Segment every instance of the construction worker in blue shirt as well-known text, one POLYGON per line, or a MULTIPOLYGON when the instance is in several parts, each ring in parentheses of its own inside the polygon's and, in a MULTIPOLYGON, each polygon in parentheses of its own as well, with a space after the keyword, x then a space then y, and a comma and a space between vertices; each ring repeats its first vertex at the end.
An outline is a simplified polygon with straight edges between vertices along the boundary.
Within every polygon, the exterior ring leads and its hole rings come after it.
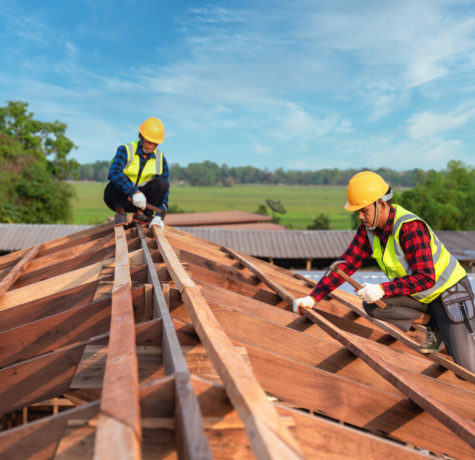
POLYGON ((116 154, 111 165, 108 178, 109 182, 104 191, 104 200, 107 206, 115 212, 114 225, 123 225, 127 223, 127 212, 134 212, 133 221, 144 224, 164 226, 163 220, 168 208, 168 199, 169 187, 167 162, 162 152, 156 148, 164 141, 164 126, 160 119, 150 117, 139 126, 139 140, 118 147, 116 154), (147 208, 147 203, 161 210, 154 215, 152 211, 147 208))

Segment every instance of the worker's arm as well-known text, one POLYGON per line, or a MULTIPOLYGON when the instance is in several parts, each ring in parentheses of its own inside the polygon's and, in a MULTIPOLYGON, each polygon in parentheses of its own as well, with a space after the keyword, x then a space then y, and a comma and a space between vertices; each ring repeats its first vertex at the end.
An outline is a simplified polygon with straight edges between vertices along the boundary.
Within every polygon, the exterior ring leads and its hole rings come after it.
MULTIPOLYGON (((359 268, 361 267, 364 261, 370 257, 372 253, 372 249, 370 245, 364 225, 360 225, 354 237, 347 250, 341 255, 340 260, 344 260, 344 263, 339 264, 338 268, 340 269, 350 276, 359 268)), ((343 283, 345 280, 335 272, 331 272, 322 277, 310 294, 318 302, 343 283)))
POLYGON ((399 296, 406 296, 412 294, 431 288, 435 283, 435 273, 430 244, 430 234, 424 223, 419 220, 404 223, 401 229, 399 238, 401 247, 405 254, 408 264, 412 271, 412 273, 403 277, 397 278, 389 282, 381 283, 383 289, 386 297, 399 296))
MULTIPOLYGON (((162 215, 163 219, 166 214, 168 210, 169 188, 168 188, 163 198, 162 202, 158 207, 158 208, 163 210, 162 215)), ((169 171, 166 159, 163 156, 163 169, 161 177, 168 183, 169 183, 169 171)))
MULTIPOLYGON (((365 260, 371 256, 372 251, 364 225, 360 225, 355 236, 347 249, 340 258, 343 262, 337 267, 351 276, 363 263, 365 260)), ((293 311, 300 314, 299 307, 312 308, 322 299, 339 286, 345 281, 341 276, 334 272, 327 272, 319 281, 309 296, 297 299, 293 302, 293 311)))
POLYGON ((118 148, 115 156, 111 166, 109 172, 108 180, 120 191, 129 196, 131 196, 138 191, 132 182, 123 172, 123 170, 127 162, 127 154, 125 146, 122 145, 118 148))

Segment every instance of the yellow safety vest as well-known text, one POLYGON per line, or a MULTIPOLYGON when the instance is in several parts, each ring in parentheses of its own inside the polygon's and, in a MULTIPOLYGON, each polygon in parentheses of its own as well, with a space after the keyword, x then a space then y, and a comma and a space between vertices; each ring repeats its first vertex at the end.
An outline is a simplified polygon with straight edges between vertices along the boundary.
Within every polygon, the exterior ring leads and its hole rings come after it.
POLYGON ((156 150, 154 152, 156 158, 149 158, 145 164, 140 176, 138 176, 140 168, 140 155, 137 155, 138 141, 136 141, 125 145, 127 156, 127 162, 123 170, 124 174, 137 186, 143 186, 148 182, 156 175, 161 175, 163 171, 163 152, 156 150), (157 152, 161 160, 157 161, 157 152))
POLYGON ((399 240, 399 236, 402 225, 407 222, 417 220, 424 222, 430 234, 430 244, 435 272, 435 282, 434 286, 426 290, 412 294, 410 295, 422 303, 430 303, 442 293, 466 276, 466 272, 453 255, 448 251, 429 226, 419 217, 406 210, 402 207, 398 205, 394 205, 396 210, 392 233, 388 238, 387 243, 383 254, 380 240, 372 231, 367 229, 368 236, 373 252, 372 256, 376 259, 377 263, 390 279, 406 276, 412 273, 400 244, 399 240))

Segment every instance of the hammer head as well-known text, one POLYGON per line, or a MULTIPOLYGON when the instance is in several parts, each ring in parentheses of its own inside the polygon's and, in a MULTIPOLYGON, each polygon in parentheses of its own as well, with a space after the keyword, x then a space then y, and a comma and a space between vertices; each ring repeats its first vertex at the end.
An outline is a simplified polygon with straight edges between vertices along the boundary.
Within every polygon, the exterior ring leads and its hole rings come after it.
POLYGON ((329 266, 329 271, 332 272, 333 272, 337 270, 339 265, 345 262, 344 260, 338 260, 334 262, 329 266))

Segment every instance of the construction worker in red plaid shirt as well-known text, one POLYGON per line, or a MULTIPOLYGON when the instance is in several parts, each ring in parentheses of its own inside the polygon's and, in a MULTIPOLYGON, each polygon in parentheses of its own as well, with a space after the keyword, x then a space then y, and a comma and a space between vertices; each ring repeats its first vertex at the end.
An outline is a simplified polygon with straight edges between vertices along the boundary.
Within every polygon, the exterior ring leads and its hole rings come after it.
MULTIPOLYGON (((364 309, 370 316, 393 324, 404 331, 408 331, 414 322, 428 317, 426 342, 418 348, 423 353, 437 353, 445 345, 455 362, 475 373, 475 331, 474 295, 464 269, 455 258, 445 247, 427 223, 401 206, 391 204, 392 190, 380 175, 370 171, 362 171, 348 181, 346 210, 357 213, 361 223, 354 238, 342 256, 339 268, 351 276, 369 257, 373 257, 390 281, 379 284, 364 283, 357 294, 362 300, 364 309), (386 306, 383 310, 373 303, 382 298, 386 306)), ((300 312, 299 307, 314 308, 320 300, 345 281, 338 274, 331 272, 323 276, 309 296, 294 300, 293 312, 300 312)))

